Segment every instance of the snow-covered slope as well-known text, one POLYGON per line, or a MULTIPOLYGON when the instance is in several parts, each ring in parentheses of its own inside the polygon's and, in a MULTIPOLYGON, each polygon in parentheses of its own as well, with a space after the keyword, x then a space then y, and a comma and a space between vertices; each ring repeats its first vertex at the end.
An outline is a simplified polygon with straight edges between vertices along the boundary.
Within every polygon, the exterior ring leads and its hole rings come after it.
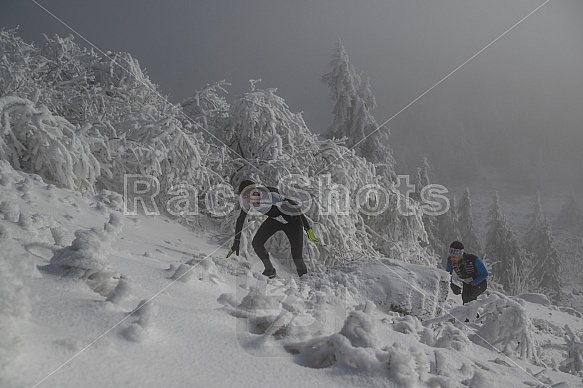
POLYGON ((582 386, 583 323, 577 311, 550 305, 540 294, 511 298, 494 292, 467 306, 461 306, 458 296, 442 301, 444 271, 405 264, 388 259, 368 259, 300 279, 293 276, 293 265, 276 261, 279 277, 268 281, 259 275, 262 269, 258 259, 225 258, 226 251, 208 230, 193 231, 161 216, 123 216, 120 195, 106 191, 92 197, 44 183, 39 177, 15 171, 5 162, 0 160, 0 387, 77 387, 320 386, 437 387, 582 386), (394 309, 389 305, 405 300, 410 303, 394 309), (421 319, 391 310, 414 312, 421 319))

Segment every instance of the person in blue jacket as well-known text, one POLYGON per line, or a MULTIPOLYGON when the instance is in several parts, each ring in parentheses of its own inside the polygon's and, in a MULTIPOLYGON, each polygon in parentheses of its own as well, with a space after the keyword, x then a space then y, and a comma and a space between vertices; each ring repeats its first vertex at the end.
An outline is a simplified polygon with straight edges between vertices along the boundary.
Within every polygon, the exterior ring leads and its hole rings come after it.
POLYGON ((278 231, 284 231, 290 243, 293 262, 300 277, 308 272, 302 256, 303 246, 303 231, 305 231, 310 241, 319 243, 308 221, 295 202, 282 196, 276 188, 258 185, 249 180, 245 180, 240 183, 238 193, 241 198, 241 211, 236 223, 234 243, 226 256, 229 257, 232 253, 239 254, 241 233, 247 214, 256 215, 264 215, 268 218, 261 224, 252 241, 252 246, 264 265, 265 269, 262 274, 270 279, 276 276, 276 271, 271 262, 269 254, 265 247, 267 240, 278 231))
POLYGON ((457 285, 450 281, 450 286, 454 294, 459 295, 461 292, 463 305, 477 299, 477 297, 485 291, 487 287, 487 282, 488 272, 481 259, 474 255, 464 252, 464 247, 462 243, 458 241, 454 241, 450 246, 449 251, 449 257, 447 258, 446 271, 451 274, 455 271, 456 275, 463 283, 463 290, 457 285))

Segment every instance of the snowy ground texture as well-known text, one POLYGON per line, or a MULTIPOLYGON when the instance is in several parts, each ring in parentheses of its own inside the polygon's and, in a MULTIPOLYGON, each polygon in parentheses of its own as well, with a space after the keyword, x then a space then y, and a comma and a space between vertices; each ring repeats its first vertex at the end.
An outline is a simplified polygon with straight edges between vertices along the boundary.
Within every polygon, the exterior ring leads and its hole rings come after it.
POLYGON ((262 277, 258 259, 225 258, 226 251, 208 231, 192 231, 162 217, 124 217, 120 195, 108 192, 89 197, 45 183, 39 177, 14 171, 5 161, 0 161, 0 387, 265 387, 269 386, 342 387, 583 387, 583 322, 579 310, 551 305, 543 295, 532 294, 514 298, 491 292, 468 306, 461 306, 459 298, 446 294, 448 277, 444 271, 383 259, 367 259, 300 279, 293 275, 293 264, 277 261, 278 277, 270 281, 262 277))

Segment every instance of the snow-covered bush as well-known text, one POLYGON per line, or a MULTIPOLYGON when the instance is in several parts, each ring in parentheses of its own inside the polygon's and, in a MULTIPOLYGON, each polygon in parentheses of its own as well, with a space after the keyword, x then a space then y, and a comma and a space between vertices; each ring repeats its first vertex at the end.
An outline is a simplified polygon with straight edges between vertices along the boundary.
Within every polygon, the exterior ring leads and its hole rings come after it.
MULTIPOLYGON (((461 322, 467 319, 481 322, 474 334, 467 335, 473 342, 489 349, 495 349, 508 356, 516 355, 523 359, 527 359, 534 363, 540 363, 540 359, 536 349, 537 345, 534 340, 533 335, 535 329, 524 306, 525 301, 519 298, 510 298, 501 293, 491 291, 489 295, 461 306, 454 307, 445 315, 424 321, 423 325, 428 327, 432 324, 449 321, 453 318, 461 322)), ((442 338, 442 343, 449 343, 453 340, 459 343, 455 346, 466 347, 467 343, 464 339, 464 334, 449 328, 447 335, 442 338)))
POLYGON ((201 90, 196 91, 193 96, 184 100, 180 105, 185 115, 188 117, 189 121, 185 121, 184 124, 187 124, 192 121, 197 123, 210 133, 210 129, 215 128, 222 128, 226 119, 228 118, 229 110, 229 105, 224 97, 220 97, 217 92, 221 91, 227 93, 225 86, 231 85, 223 80, 208 85, 201 90))
POLYGON ((482 326, 476 331, 476 335, 472 340, 477 343, 489 348, 494 347, 498 349, 505 355, 518 355, 520 358, 529 360, 536 363, 540 362, 536 348, 536 344, 533 337, 534 327, 524 307, 525 302, 521 299, 510 298, 500 293, 494 292, 485 298, 469 303, 481 307, 480 319, 482 326))
MULTIPOLYGON (((216 134, 240 157, 234 161, 231 177, 231 184, 236 187, 243 179, 251 179, 264 185, 278 187, 284 195, 300 202, 316 233, 326 245, 306 244, 305 249, 307 262, 314 266, 330 267, 362 255, 377 256, 376 248, 391 257, 409 261, 426 262, 427 256, 418 242, 425 239, 419 208, 412 216, 402 216, 398 211, 399 194, 393 184, 384 183, 377 174, 376 166, 344 147, 336 140, 320 140, 309 131, 301 115, 292 113, 282 98, 275 94, 275 89, 251 90, 232 104, 227 125, 216 134), (387 210, 379 216, 370 216, 368 221, 360 211, 369 202, 387 204, 387 210), (377 186, 383 184, 390 198, 377 198, 373 195, 363 196, 361 190, 365 186, 377 186), (371 225, 383 225, 383 230, 375 230, 371 225)), ((290 258, 285 239, 281 236, 275 235, 270 241, 269 250, 277 255, 290 258)), ((237 215, 235 211, 225 220, 224 227, 231 232, 237 215)), ((252 226, 245 231, 254 234, 256 226, 252 226)))
POLYGON ((90 64, 98 60, 98 55, 91 50, 83 48, 76 44, 72 35, 62 38, 57 35, 51 38, 43 34, 44 41, 40 51, 41 56, 46 61, 42 72, 36 85, 40 92, 38 103, 44 105, 55 115, 63 117, 73 124, 79 124, 84 122, 89 118, 105 110, 104 100, 99 98, 103 91, 95 87, 95 78, 90 64))
POLYGON ((0 159, 9 161, 14 168, 37 174, 46 180, 71 189, 92 191, 97 177, 100 175, 100 165, 91 152, 89 144, 85 138, 77 133, 75 126, 62 117, 52 115, 46 107, 37 108, 32 101, 12 96, 0 97, 0 129, 3 133, 0 137, 0 159))
POLYGON ((443 327, 432 346, 442 348, 451 348, 458 351, 463 352, 473 347, 472 343, 466 334, 461 330, 453 325, 449 324, 443 327))
MULTIPOLYGON (((206 141, 201 134, 202 126, 189 120, 183 112, 161 95, 134 58, 128 53, 108 53, 99 55, 76 44, 71 36, 65 38, 44 36, 44 43, 40 49, 25 43, 12 31, 1 31, 0 36, 0 47, 4 49, 0 64, 0 130, 0 159, 8 160, 17 168, 38 174, 46 180, 61 186, 79 190, 98 190, 105 189, 122 193, 124 189, 124 174, 149 174, 160 180, 160 194, 157 198, 160 211, 168 211, 167 204, 180 183, 198 189, 192 201, 201 200, 211 185, 222 182, 225 159, 224 151, 206 141)), ((207 90, 202 99, 210 94, 207 90)))
POLYGON ((37 86, 36 82, 46 70, 46 66, 47 60, 40 55, 40 50, 32 44, 25 43, 21 38, 16 35, 16 30, 8 30, 0 29, 0 36, 0 74, 0 96, 17 93, 22 97, 28 97, 33 94, 37 86))

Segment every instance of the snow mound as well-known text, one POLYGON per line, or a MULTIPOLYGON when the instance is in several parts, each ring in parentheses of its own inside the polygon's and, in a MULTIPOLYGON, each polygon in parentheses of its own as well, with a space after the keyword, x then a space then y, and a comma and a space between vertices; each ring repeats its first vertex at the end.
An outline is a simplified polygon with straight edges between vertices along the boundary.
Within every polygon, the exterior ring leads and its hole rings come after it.
POLYGON ((152 321, 158 312, 158 308, 150 301, 142 300, 134 311, 129 315, 135 319, 131 323, 131 324, 122 330, 122 336, 129 341, 141 343, 145 341, 150 335, 154 326, 152 321))
POLYGON ((565 329, 566 333, 564 337, 567 346, 567 358, 563 360, 560 366, 561 371, 569 373, 583 377, 583 334, 577 334, 569 325, 565 325, 565 329))
POLYGON ((326 368, 338 363, 353 369, 362 369, 366 370, 381 369, 383 361, 386 361, 387 354, 377 349, 378 342, 375 323, 368 314, 358 311, 353 311, 349 315, 339 333, 323 337, 319 337, 300 343, 291 343, 284 346, 291 354, 297 354, 297 362, 301 365, 313 368, 326 368))
POLYGON ((96 228, 88 229, 80 229, 75 232, 76 237, 70 245, 55 251, 50 261, 50 265, 59 267, 65 270, 68 275, 85 280, 94 291, 106 297, 114 290, 121 276, 118 274, 109 270, 109 265, 107 258, 111 249, 111 243, 122 229, 122 222, 120 217, 113 212, 110 216, 109 222, 105 224, 102 230, 96 228))
POLYGON ((176 268, 173 264, 167 271, 173 271, 172 280, 178 280, 184 282, 189 282, 191 279, 196 278, 201 281, 207 280, 218 285, 222 279, 222 278, 216 265, 213 258, 204 254, 197 254, 193 259, 181 264, 176 268))
POLYGON ((344 285, 356 300, 362 302, 373 301, 380 310, 387 313, 394 312, 413 315, 422 320, 434 317, 442 312, 444 303, 447 298, 449 286, 449 276, 445 271, 432 267, 407 263, 389 259, 371 259, 347 264, 337 269, 329 271, 330 280, 344 285))
MULTIPOLYGON (((249 333, 262 336, 261 341, 282 340, 286 343, 301 341, 317 336, 333 333, 340 328, 346 316, 346 295, 345 288, 339 284, 334 287, 324 284, 316 285, 313 279, 303 279, 298 283, 293 279, 283 280, 267 280, 262 276, 257 278, 248 274, 238 277, 237 296, 230 293, 220 295, 218 299, 227 313, 242 320, 243 326, 249 333)), ((274 346, 285 346, 281 344, 274 346)))
POLYGON ((546 295, 538 293, 524 293, 516 296, 516 298, 519 298, 530 303, 543 305, 544 306, 549 306, 550 302, 546 295))

